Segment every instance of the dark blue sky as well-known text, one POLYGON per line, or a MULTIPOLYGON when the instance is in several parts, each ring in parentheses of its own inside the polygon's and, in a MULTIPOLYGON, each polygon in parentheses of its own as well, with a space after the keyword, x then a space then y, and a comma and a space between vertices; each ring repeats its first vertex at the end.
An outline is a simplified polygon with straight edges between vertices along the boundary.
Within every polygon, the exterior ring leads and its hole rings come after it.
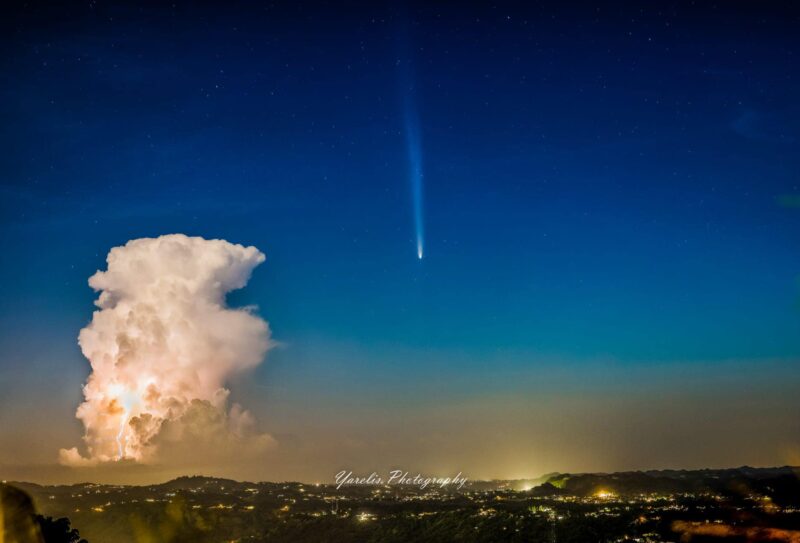
POLYGON ((655 363, 711 368, 735 359, 754 371, 768 359, 793 369, 800 354, 800 210, 798 206, 800 162, 800 11, 790 2, 657 3, 649 7, 554 3, 361 5, 195 6, 186 3, 148 8, 90 2, 56 8, 17 5, 4 19, 0 116, 0 247, 3 257, 0 300, 0 370, 26 384, 44 371, 64 376, 72 403, 87 372, 74 339, 91 315, 93 295, 86 282, 111 248, 134 238, 178 232, 258 246, 268 257, 232 304, 257 304, 283 346, 256 379, 289 376, 309 343, 328 344, 329 371, 343 380, 357 370, 342 345, 356 345, 369 352, 371 375, 380 378, 399 370, 392 353, 411 351, 406 365, 443 375, 474 371, 474 383, 513 388, 515 372, 537 368, 526 352, 580 365, 602 358, 633 369, 655 363), (407 50, 413 77, 424 173, 425 259, 417 260, 403 109, 409 86, 397 64, 407 50))

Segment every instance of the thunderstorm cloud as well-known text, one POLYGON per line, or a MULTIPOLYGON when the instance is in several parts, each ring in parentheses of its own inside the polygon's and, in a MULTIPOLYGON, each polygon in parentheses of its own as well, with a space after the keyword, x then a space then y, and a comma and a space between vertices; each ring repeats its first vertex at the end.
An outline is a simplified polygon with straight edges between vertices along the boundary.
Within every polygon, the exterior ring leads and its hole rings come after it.
POLYGON ((85 400, 75 414, 85 427, 83 452, 76 447, 59 451, 62 465, 83 466, 121 460, 148 463, 190 457, 204 450, 222 455, 231 452, 256 455, 274 443, 270 435, 257 432, 252 415, 237 404, 229 405, 227 383, 235 374, 254 368, 262 361, 271 344, 269 326, 249 308, 236 309, 226 306, 225 293, 244 287, 253 271, 266 257, 257 248, 178 234, 133 240, 109 251, 106 271, 95 272, 88 283, 99 295, 91 323, 80 331, 79 344, 92 369, 83 391, 85 400))

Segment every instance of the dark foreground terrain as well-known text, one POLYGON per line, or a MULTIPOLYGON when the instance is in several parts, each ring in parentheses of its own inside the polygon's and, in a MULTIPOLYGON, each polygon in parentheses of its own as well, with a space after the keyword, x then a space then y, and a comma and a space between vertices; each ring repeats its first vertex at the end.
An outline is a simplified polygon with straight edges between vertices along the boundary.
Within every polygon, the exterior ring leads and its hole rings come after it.
POLYGON ((89 543, 245 541, 260 542, 320 542, 485 541, 598 542, 633 541, 648 542, 681 541, 706 542, 773 541, 800 542, 800 469, 787 467, 763 469, 745 468, 722 470, 639 472, 607 474, 551 475, 543 484, 523 489, 522 483, 512 481, 471 483, 460 490, 431 488, 423 490, 389 486, 367 487, 342 487, 288 483, 250 483, 203 477, 183 477, 163 484, 147 486, 122 486, 87 484, 63 486, 42 486, 26 483, 10 483, 31 495, 40 513, 56 518, 67 517, 89 543))

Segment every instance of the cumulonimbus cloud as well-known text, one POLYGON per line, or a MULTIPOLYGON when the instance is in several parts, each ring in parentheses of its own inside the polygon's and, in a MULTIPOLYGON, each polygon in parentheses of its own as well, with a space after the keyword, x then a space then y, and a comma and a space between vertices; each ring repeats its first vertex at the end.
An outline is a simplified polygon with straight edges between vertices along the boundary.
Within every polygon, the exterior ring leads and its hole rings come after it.
POLYGON ((84 424, 85 455, 76 448, 60 450, 60 463, 76 466, 121 460, 144 462, 158 461, 169 446, 178 451, 203 442, 216 450, 259 451, 273 443, 270 435, 257 433, 252 415, 235 404, 229 407, 226 385, 231 376, 259 365, 270 346, 269 325, 248 308, 238 309, 226 307, 225 294, 246 285, 253 269, 266 259, 257 248, 177 234, 134 240, 109 252, 106 271, 98 271, 89 280, 89 285, 100 293, 91 323, 80 331, 79 344, 92 369, 83 390, 85 399, 75 414, 84 424))

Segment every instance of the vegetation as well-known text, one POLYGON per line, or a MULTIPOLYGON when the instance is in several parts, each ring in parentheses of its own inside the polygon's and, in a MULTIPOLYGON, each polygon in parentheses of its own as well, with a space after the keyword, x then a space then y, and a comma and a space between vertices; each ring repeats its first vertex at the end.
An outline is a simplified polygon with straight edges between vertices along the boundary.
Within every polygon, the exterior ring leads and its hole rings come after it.
POLYGON ((64 517, 56 519, 36 514, 35 518, 40 530, 45 543, 87 543, 87 540, 81 538, 78 530, 72 527, 69 519, 64 517))

